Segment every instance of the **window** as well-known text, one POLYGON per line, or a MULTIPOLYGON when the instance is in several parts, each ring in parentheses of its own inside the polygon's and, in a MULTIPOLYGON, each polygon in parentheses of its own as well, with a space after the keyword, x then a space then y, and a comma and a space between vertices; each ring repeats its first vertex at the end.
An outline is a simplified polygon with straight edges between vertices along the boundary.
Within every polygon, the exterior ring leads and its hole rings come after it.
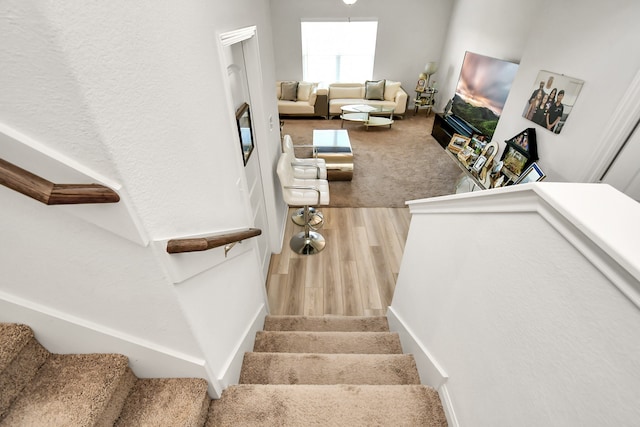
POLYGON ((328 83, 335 82, 362 82, 372 79, 374 62, 377 31, 377 21, 343 21, 341 22, 301 22, 302 55, 303 61, 303 79, 307 81, 328 83))

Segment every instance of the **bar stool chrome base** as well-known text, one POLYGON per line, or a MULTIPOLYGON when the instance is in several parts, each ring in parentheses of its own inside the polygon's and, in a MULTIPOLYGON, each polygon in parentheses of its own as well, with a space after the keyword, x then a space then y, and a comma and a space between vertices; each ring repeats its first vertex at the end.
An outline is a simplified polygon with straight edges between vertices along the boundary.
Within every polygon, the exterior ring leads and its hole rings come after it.
MULTIPOLYGON (((294 211, 291 217, 292 220, 296 225, 303 226, 305 225, 304 212, 304 207, 298 209, 294 211)), ((316 215, 320 215, 320 219, 323 219, 322 213, 314 207, 308 207, 308 213, 310 218, 312 218, 316 215)), ((317 222, 317 220, 313 221, 313 220, 309 223, 317 222)))
POLYGON ((301 232, 293 236, 290 241, 290 246, 292 250, 299 254, 310 255, 318 253, 324 249, 326 244, 324 237, 317 232, 309 231, 308 234, 305 232, 301 232))

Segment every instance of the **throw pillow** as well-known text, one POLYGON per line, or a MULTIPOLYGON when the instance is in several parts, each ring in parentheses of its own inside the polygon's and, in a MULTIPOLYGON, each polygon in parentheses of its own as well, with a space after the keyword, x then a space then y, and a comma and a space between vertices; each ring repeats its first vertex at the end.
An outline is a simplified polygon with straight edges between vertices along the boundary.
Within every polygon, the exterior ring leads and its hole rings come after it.
POLYGON ((401 82, 386 81, 385 84, 384 99, 388 101, 394 101, 395 99, 396 94, 400 88, 401 86, 401 82))
POLYGON ((365 86, 365 99, 370 100, 384 100, 384 96, 385 80, 381 80, 377 81, 366 81, 365 86))
POLYGON ((286 82, 281 82, 281 100, 297 101, 297 96, 298 82, 296 81, 290 81, 286 82))
POLYGON ((313 87, 314 83, 304 82, 299 82, 297 90, 297 99, 301 101, 308 101, 313 87))

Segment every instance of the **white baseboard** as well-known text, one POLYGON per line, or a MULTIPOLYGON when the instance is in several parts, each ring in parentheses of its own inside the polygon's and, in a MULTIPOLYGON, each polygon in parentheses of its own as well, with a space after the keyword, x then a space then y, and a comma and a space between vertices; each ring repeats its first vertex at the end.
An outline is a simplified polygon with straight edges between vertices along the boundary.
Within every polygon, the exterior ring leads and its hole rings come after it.
POLYGON ((459 427, 459 423, 452 405, 452 400, 448 391, 447 385, 445 382, 438 390, 439 395, 441 400, 447 421, 449 427, 459 427))
POLYGON ((228 387, 229 385, 238 384, 240 374, 245 353, 253 351, 256 333, 259 331, 263 330, 265 318, 267 314, 267 307, 263 304, 256 313, 252 322, 245 332, 244 337, 235 350, 233 355, 227 364, 221 376, 218 380, 219 384, 224 388, 228 387))
POLYGON ((0 293, 0 322, 21 323, 29 326, 34 332, 36 338, 49 352, 62 354, 81 353, 112 353, 123 354, 129 358, 129 364, 134 373, 141 378, 166 377, 186 377, 205 378, 210 384, 216 382, 208 374, 205 360, 128 335, 54 310, 4 293, 0 293))
POLYGON ((432 387, 438 391, 449 426, 455 427, 459 426, 447 387, 448 376, 446 373, 424 345, 415 335, 398 314, 394 311, 393 307, 388 307, 387 316, 389 324, 390 330, 399 334, 404 353, 413 354, 422 383, 432 387))

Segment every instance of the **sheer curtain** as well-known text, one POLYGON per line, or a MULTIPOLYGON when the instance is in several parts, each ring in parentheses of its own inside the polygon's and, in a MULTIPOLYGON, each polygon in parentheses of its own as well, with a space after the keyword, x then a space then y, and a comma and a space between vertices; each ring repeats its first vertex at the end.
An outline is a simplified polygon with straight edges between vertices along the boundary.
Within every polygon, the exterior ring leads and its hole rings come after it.
POLYGON ((303 68, 303 79, 307 81, 328 83, 335 82, 363 82, 372 78, 374 62, 377 31, 377 21, 360 21, 320 22, 302 21, 301 26, 303 68))

